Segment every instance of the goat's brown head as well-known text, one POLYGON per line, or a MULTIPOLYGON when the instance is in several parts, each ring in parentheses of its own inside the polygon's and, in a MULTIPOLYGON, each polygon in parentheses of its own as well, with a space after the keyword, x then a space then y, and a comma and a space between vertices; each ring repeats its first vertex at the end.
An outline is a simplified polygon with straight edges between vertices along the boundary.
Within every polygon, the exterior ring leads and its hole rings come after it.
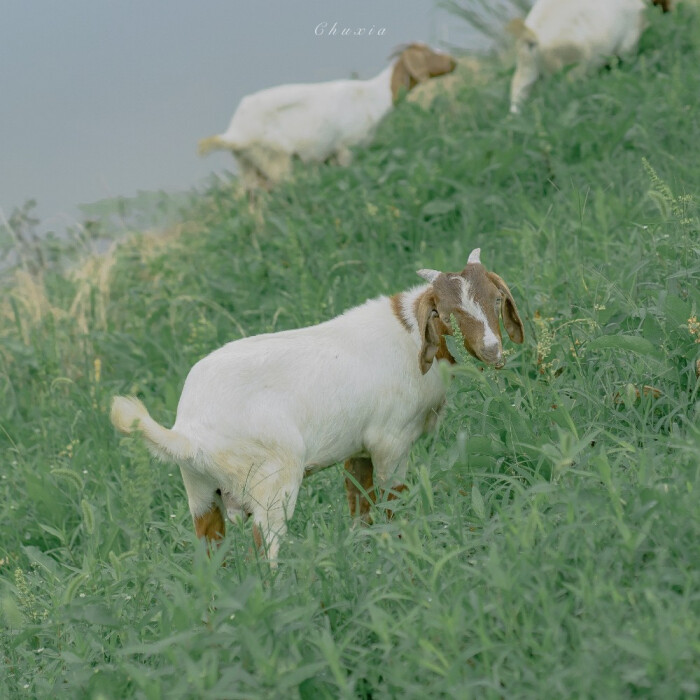
POLYGON ((430 368, 434 359, 446 359, 454 361, 447 349, 443 335, 452 335, 451 314, 454 316, 464 338, 465 349, 473 356, 499 369, 505 365, 499 321, 499 314, 511 340, 516 343, 522 343, 524 339, 524 329, 512 295, 507 285, 497 274, 487 271, 480 261, 480 249, 475 249, 470 255, 464 269, 459 273, 445 273, 434 270, 419 270, 418 274, 432 284, 427 291, 418 298, 415 311, 422 342, 419 357, 421 371, 425 374, 430 368))
POLYGON ((425 44, 413 43, 404 48, 399 54, 394 66, 391 83, 391 88, 393 100, 397 100, 400 88, 404 88, 409 92, 415 85, 426 81, 430 78, 440 76, 452 72, 456 66, 455 60, 448 54, 435 51, 425 44))

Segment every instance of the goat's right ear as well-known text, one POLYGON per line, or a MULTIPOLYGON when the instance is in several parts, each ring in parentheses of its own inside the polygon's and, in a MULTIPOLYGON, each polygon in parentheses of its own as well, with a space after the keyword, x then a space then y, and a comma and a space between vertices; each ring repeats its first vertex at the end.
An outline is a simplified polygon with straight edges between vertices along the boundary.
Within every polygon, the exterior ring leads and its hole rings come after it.
POLYGON ((524 327, 517 310, 513 296, 504 280, 494 272, 488 272, 487 275, 500 291, 503 295, 501 310, 502 319, 507 332, 512 341, 519 344, 524 342, 524 327))
POLYGON ((436 327, 436 323, 439 319, 438 312, 436 308, 434 297, 428 294, 424 294, 420 299, 416 313, 418 326, 421 337, 421 346, 419 354, 419 367, 422 374, 427 373, 431 366, 439 349, 440 341, 440 335, 436 327))

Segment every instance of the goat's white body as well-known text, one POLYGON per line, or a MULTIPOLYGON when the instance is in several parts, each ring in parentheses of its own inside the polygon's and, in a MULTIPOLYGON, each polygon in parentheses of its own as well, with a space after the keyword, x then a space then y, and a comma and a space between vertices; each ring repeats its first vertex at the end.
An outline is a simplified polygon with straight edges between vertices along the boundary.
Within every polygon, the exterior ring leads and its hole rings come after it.
POLYGON ((321 83, 283 85, 263 90, 243 98, 234 114, 226 132, 215 138, 221 147, 229 148, 236 156, 244 178, 249 182, 258 176, 269 182, 285 177, 291 166, 293 155, 305 162, 321 162, 335 157, 342 163, 349 162, 349 148, 369 142, 377 125, 393 106, 391 83, 392 65, 370 80, 338 80, 321 83))
POLYGON ((644 12, 646 3, 641 0, 542 0, 537 0, 524 22, 528 36, 519 39, 517 65, 511 87, 511 111, 516 112, 531 86, 540 75, 552 73, 571 63, 580 63, 581 70, 600 66, 612 56, 625 56, 635 50, 645 25, 644 12))
POLYGON ((334 155, 341 149, 362 143, 370 138, 375 127, 392 106, 390 83, 392 68, 390 67, 371 80, 339 80, 321 83, 283 85, 263 90, 243 98, 233 117, 227 131, 220 137, 235 148, 245 149, 255 144, 277 149, 306 161, 322 161, 334 155))

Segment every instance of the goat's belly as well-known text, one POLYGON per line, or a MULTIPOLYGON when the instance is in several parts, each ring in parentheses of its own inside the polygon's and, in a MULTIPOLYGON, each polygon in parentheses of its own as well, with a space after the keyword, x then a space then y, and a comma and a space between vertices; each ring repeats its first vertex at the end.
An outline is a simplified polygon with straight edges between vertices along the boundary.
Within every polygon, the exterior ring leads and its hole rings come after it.
POLYGON ((318 471, 364 451, 360 434, 356 431, 336 431, 328 429, 306 437, 305 441, 305 456, 304 461, 307 469, 318 471))
POLYGON ((360 449, 349 452, 342 457, 328 461, 315 462, 306 464, 304 471, 304 477, 310 476, 326 469, 336 464, 343 462, 348 459, 362 457, 367 458, 372 457, 366 449, 362 448, 360 449))

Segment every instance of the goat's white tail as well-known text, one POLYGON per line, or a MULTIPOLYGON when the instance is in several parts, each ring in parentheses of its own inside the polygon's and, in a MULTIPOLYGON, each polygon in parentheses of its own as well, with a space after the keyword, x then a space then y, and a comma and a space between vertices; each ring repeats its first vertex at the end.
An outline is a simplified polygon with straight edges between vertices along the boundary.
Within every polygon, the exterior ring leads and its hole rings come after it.
POLYGON ((220 135, 216 135, 200 140, 198 144, 198 154, 201 156, 205 156, 215 150, 228 150, 235 151, 235 146, 222 138, 220 135))
POLYGON ((130 434, 135 431, 140 431, 144 437, 149 450, 157 457, 163 460, 173 460, 179 462, 187 459, 192 455, 193 451, 190 441, 184 436, 162 426, 151 417, 143 403, 135 397, 114 396, 112 403, 110 418, 116 429, 125 434, 130 434))

